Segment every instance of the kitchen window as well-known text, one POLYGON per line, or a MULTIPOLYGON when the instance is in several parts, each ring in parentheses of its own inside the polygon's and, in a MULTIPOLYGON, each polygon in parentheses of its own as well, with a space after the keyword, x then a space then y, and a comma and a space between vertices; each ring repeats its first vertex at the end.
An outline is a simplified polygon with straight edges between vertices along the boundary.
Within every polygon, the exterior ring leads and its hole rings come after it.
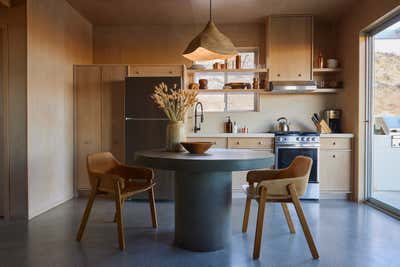
MULTIPOLYGON (((205 113, 206 112, 236 112, 257 111, 258 97, 256 93, 246 92, 247 93, 239 92, 208 92, 202 91, 198 96, 198 100, 203 103, 205 113)), ((199 79, 208 79, 208 89, 222 89, 226 83, 239 82, 243 82, 252 84, 253 78, 258 75, 250 71, 249 73, 245 72, 238 73, 232 72, 217 72, 213 73, 207 72, 203 73, 199 72, 194 74, 194 81, 198 83, 199 79)), ((259 55, 258 48, 239 48, 239 54, 241 57, 241 65, 242 69, 256 69, 258 65, 258 59, 259 55)), ((235 57, 227 60, 221 60, 199 61, 193 63, 200 64, 206 67, 206 69, 212 69, 214 63, 227 63, 228 68, 233 68, 235 61, 235 57)))

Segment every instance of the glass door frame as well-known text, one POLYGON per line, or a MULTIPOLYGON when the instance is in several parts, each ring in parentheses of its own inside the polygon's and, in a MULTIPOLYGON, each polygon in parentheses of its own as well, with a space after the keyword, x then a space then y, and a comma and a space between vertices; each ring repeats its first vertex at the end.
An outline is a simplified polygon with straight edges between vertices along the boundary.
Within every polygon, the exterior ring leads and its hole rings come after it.
POLYGON ((373 135, 374 130, 373 119, 374 83, 374 36, 392 25, 400 21, 400 11, 395 14, 367 32, 366 33, 366 78, 365 119, 366 117, 365 130, 366 135, 365 142, 365 162, 366 160, 365 169, 366 178, 365 189, 365 198, 369 204, 371 204, 375 207, 400 219, 400 209, 394 207, 373 197, 372 194, 373 190, 372 186, 373 186, 373 135))

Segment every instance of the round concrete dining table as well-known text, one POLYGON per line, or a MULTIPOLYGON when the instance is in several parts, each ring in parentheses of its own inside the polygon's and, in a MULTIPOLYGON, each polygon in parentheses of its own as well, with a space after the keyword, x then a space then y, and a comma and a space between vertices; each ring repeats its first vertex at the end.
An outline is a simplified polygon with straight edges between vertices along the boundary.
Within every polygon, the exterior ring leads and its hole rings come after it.
POLYGON ((198 155, 184 152, 176 153, 160 149, 137 152, 135 156, 137 164, 156 169, 171 170, 175 171, 175 246, 194 251, 213 251, 223 249, 230 243, 231 233, 232 172, 267 168, 273 165, 274 155, 266 151, 261 151, 238 149, 211 149, 204 154, 198 155))

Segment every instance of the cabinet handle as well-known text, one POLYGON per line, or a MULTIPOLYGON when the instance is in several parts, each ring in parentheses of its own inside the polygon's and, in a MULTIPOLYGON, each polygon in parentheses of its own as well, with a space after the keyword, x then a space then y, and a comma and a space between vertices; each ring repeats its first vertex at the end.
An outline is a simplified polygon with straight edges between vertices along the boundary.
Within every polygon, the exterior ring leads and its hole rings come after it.
POLYGON ((169 71, 169 74, 173 74, 173 71, 169 71))
POLYGON ((336 145, 336 142, 331 143, 334 145, 336 145))
POLYGON ((85 146, 86 145, 91 143, 88 141, 84 141, 85 146))
POLYGON ((139 74, 139 71, 134 72, 137 74, 139 74))
POLYGON ((216 145, 218 143, 214 142, 213 141, 213 145, 216 145))
POLYGON ((298 74, 299 77, 303 76, 301 75, 303 74, 298 74))
POLYGON ((236 144, 239 145, 240 143, 241 142, 237 141, 236 144))
POLYGON ((278 74, 276 75, 279 77, 282 75, 278 74))
POLYGON ((259 141, 259 145, 263 145, 263 142, 261 141, 259 141))
POLYGON ((332 157, 335 158, 336 158, 336 155, 334 153, 332 157))

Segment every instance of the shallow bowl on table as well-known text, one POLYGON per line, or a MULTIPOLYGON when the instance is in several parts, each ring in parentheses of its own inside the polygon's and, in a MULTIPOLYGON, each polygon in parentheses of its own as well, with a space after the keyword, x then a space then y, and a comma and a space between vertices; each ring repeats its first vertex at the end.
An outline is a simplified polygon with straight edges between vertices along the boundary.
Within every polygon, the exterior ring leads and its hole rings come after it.
POLYGON ((189 153, 196 154, 203 154, 215 143, 211 142, 182 142, 180 143, 189 153))

